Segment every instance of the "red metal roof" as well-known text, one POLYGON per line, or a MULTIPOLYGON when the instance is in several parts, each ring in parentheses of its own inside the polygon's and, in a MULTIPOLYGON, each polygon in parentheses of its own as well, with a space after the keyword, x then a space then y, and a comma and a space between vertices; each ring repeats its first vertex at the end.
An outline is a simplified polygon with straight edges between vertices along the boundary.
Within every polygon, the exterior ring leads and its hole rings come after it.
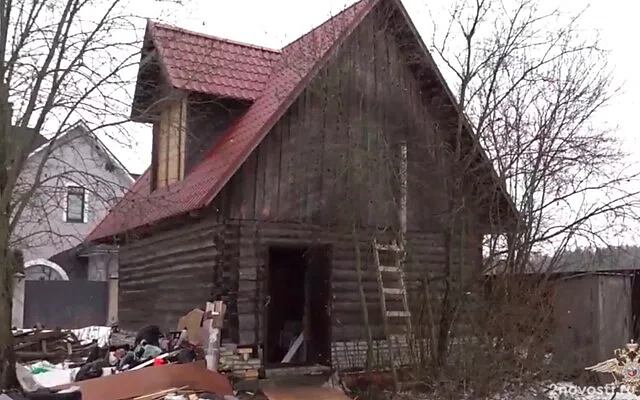
POLYGON ((169 81, 175 88, 221 96, 253 101, 261 94, 272 71, 274 63, 280 58, 280 51, 232 41, 189 31, 180 28, 149 21, 147 33, 158 53, 167 75, 169 81))
POLYGON ((255 100, 245 114, 229 128, 220 141, 195 169, 182 180, 150 193, 150 171, 146 171, 133 186, 129 192, 94 229, 85 240, 91 241, 111 236, 173 216, 199 209, 210 203, 282 116, 313 76, 322 66, 330 54, 373 8, 377 0, 362 0, 329 20, 284 48, 280 52, 232 42, 154 23, 150 24, 150 32, 173 85, 182 89, 255 100))

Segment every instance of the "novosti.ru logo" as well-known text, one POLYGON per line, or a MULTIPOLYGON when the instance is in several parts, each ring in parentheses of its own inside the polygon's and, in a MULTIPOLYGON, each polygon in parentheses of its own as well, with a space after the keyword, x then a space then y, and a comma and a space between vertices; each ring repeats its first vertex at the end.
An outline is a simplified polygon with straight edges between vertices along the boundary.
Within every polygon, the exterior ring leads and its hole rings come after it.
POLYGON ((587 386, 565 385, 552 384, 549 393, 557 396, 564 395, 573 398, 587 395, 591 396, 602 395, 614 396, 614 393, 621 394, 634 394, 633 390, 624 385, 622 385, 617 388, 613 385, 599 386, 587 386))

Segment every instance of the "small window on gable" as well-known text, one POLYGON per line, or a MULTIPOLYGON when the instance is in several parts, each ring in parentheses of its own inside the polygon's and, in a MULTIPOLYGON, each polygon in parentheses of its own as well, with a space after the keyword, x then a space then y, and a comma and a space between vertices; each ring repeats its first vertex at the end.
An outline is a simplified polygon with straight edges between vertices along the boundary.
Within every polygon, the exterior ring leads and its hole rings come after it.
POLYGON ((185 148, 187 104, 186 99, 182 99, 166 103, 160 113, 160 117, 154 126, 154 165, 154 188, 161 188, 184 178, 185 170, 185 148))
POLYGON ((86 189, 80 186, 66 186, 66 201, 64 218, 66 222, 73 223, 87 223, 87 218, 86 189))

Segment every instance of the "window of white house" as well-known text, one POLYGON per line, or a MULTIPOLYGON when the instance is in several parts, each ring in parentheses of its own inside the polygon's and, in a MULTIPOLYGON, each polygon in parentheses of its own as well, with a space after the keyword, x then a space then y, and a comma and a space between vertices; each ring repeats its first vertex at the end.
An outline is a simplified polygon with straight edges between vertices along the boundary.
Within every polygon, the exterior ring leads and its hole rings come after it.
POLYGON ((67 186, 66 208, 65 217, 65 221, 73 223, 79 223, 86 222, 85 218, 86 212, 86 199, 85 188, 78 186, 67 186))

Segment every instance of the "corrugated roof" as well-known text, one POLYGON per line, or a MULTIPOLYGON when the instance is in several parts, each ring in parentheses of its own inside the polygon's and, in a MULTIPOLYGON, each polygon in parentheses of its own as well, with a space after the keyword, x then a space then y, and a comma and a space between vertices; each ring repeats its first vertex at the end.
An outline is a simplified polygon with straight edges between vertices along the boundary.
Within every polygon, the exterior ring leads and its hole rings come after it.
POLYGON ((123 198, 85 239, 91 241, 107 237, 166 218, 202 208, 213 199, 286 111, 314 74, 324 63, 332 49, 338 46, 369 12, 377 0, 362 0, 277 52, 197 34, 163 25, 152 24, 151 34, 161 36, 154 39, 172 84, 178 88, 238 98, 254 99, 254 103, 228 130, 207 156, 182 180, 165 187, 150 192, 150 170, 146 171, 123 198), (205 48, 230 50, 232 54, 222 55, 222 51, 216 51, 215 61, 205 60, 205 48), (207 67, 197 66, 200 61, 213 68, 209 77, 206 72, 207 67), (172 40, 180 40, 182 44, 172 44, 172 40), (250 60, 248 54, 252 54, 256 59, 250 60), (182 68, 192 72, 184 74, 182 68), (265 73, 270 62, 270 72, 265 73), (190 54, 191 49, 197 53, 190 54))
POLYGON ((274 63, 280 59, 280 50, 269 49, 193 32, 160 23, 149 21, 148 26, 148 33, 167 73, 169 82, 175 88, 221 96, 254 101, 261 94, 272 71, 274 63))
MULTIPOLYGON (((182 180, 150 193, 150 174, 149 169, 138 179, 129 192, 94 229, 85 240, 92 241, 108 237, 155 222, 202 208, 210 203, 278 121, 320 68, 324 66, 329 56, 360 23, 380 0, 361 0, 279 51, 226 40, 156 23, 149 23, 147 34, 158 51, 159 59, 171 85, 179 89, 229 97, 252 102, 248 109, 227 131, 206 157, 182 180)), ((457 107, 454 98, 423 45, 418 38, 429 68, 434 70, 444 93, 451 98, 452 106, 457 107)), ((417 34, 399 0, 391 0, 399 9, 413 32, 417 34)), ((500 193, 513 205, 503 186, 499 183, 500 193)), ((480 157, 492 169, 491 163, 482 151, 480 157)), ((491 170, 493 179, 497 179, 495 171, 491 170)))

